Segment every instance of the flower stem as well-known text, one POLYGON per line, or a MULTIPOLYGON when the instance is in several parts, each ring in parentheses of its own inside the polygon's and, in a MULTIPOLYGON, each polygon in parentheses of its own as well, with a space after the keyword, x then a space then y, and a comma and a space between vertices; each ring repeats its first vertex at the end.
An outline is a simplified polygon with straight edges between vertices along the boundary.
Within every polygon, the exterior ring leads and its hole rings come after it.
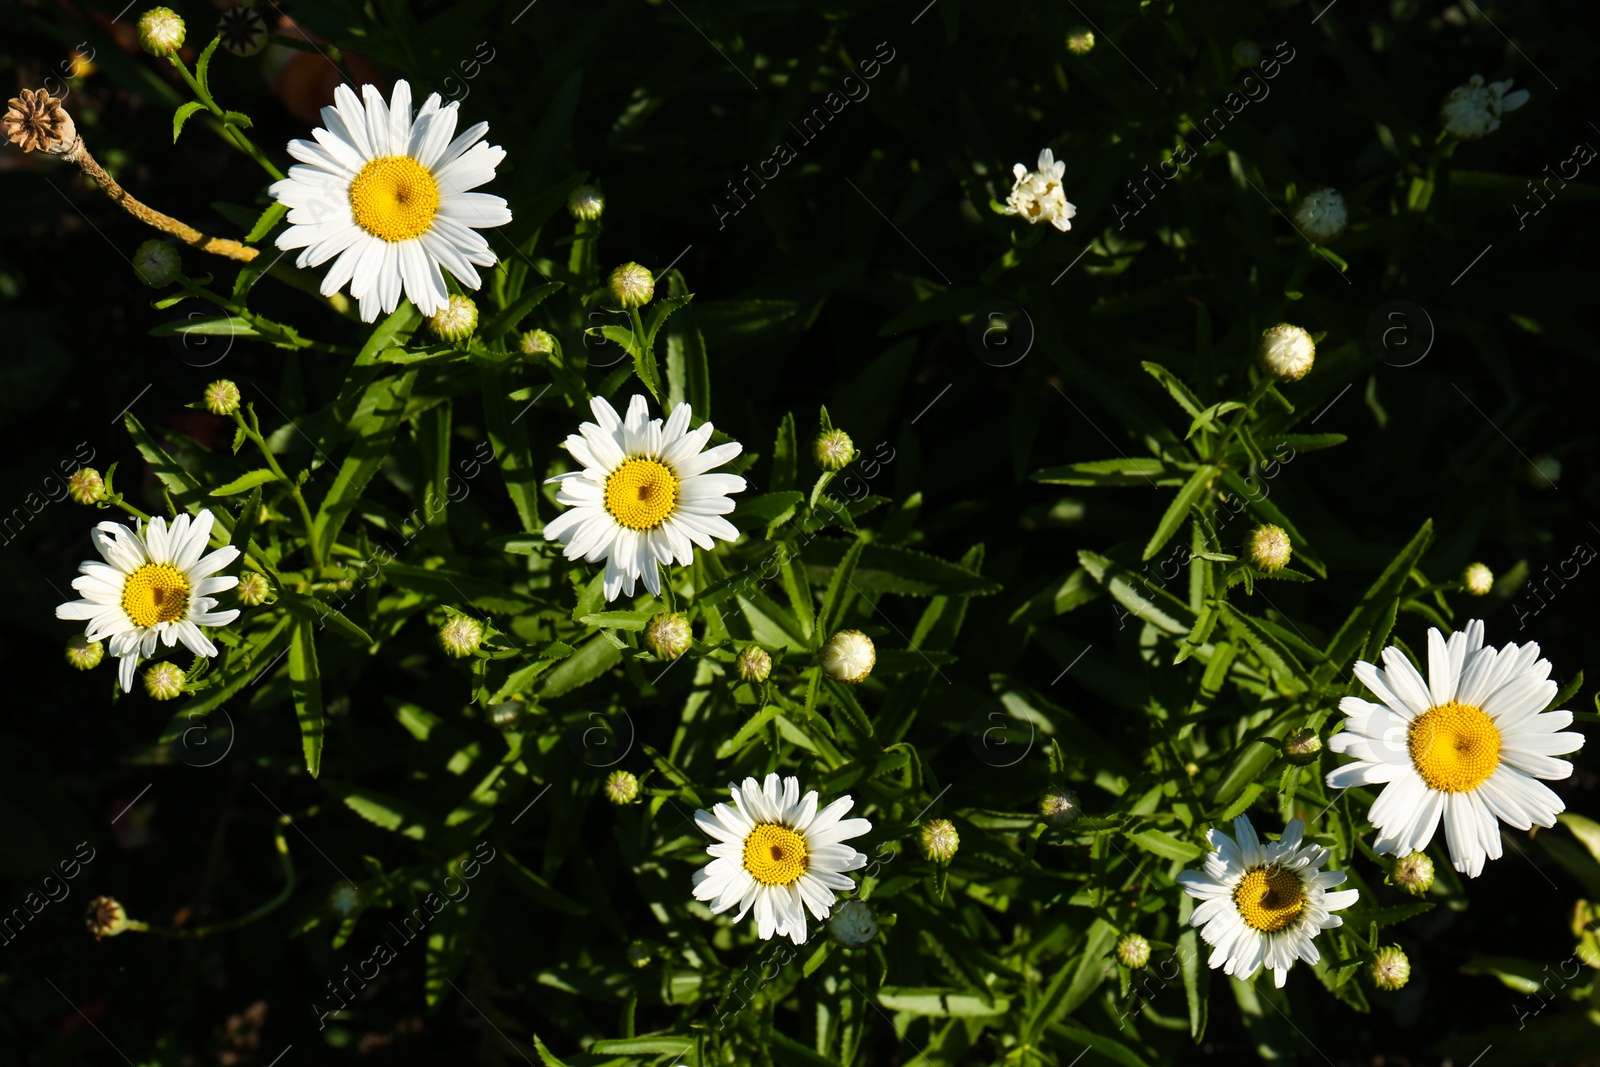
POLYGON ((194 76, 176 52, 167 57, 200 101, 223 126, 223 136, 255 161, 275 179, 282 180, 286 175, 257 149, 240 127, 230 120, 226 111, 216 104, 210 93, 194 76))
POLYGON ((295 872, 284 835, 284 828, 291 821, 287 815, 281 817, 274 831, 274 841, 284 875, 284 884, 279 893, 265 903, 237 918, 210 925, 187 929, 157 926, 129 919, 128 929, 166 937, 200 939, 243 927, 267 915, 287 902, 296 884, 295 872))
POLYGON ((288 487, 301 515, 304 526, 308 552, 311 557, 314 574, 321 575, 323 564, 317 544, 314 519, 297 481, 286 474, 259 431, 252 407, 250 423, 246 421, 240 412, 234 411, 234 420, 243 433, 259 448, 269 468, 278 480, 288 487))

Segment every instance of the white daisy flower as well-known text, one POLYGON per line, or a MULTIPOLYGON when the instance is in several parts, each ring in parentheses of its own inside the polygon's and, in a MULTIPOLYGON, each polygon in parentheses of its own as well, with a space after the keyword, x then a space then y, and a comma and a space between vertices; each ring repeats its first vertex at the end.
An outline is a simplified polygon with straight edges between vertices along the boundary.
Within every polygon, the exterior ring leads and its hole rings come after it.
POLYGON ((1442 104, 1441 118, 1446 131, 1458 138, 1468 140, 1477 139, 1500 128, 1502 114, 1520 108, 1531 96, 1527 90, 1509 91, 1513 83, 1511 79, 1487 84, 1481 75, 1473 75, 1467 84, 1457 87, 1449 93, 1442 104))
POLYGON ((182 513, 169 524, 159 515, 138 531, 117 522, 101 522, 91 534, 96 548, 106 562, 84 561, 72 586, 85 597, 56 607, 57 619, 88 621, 85 637, 91 641, 109 638, 109 654, 120 658, 118 679, 123 691, 131 693, 137 664, 155 652, 159 644, 171 647, 180 641, 198 656, 214 657, 218 649, 200 628, 228 625, 240 615, 239 610, 212 611, 217 602, 211 595, 233 588, 239 579, 233 576, 210 577, 239 557, 240 550, 230 545, 203 555, 215 520, 207 509, 192 518, 182 513))
POLYGON ((1013 169, 1015 181, 1013 189, 1007 198, 1005 214, 1020 215, 1030 223, 1049 222, 1062 232, 1070 230, 1070 220, 1076 213, 1075 206, 1066 200, 1062 184, 1066 164, 1054 160, 1052 151, 1046 147, 1038 156, 1038 171, 1030 171, 1022 164, 1016 164, 1013 169))
POLYGON ((1347 880, 1345 872, 1321 870, 1330 853, 1318 844, 1303 844, 1303 822, 1298 818, 1291 820, 1278 841, 1262 844, 1246 814, 1233 820, 1234 837, 1214 828, 1207 835, 1215 850, 1207 855, 1202 870, 1181 872, 1177 879, 1187 893, 1200 901, 1190 916, 1190 924, 1201 929, 1201 938, 1214 947, 1208 965, 1238 979, 1249 979, 1262 964, 1273 971, 1275 987, 1284 987, 1288 971, 1297 959, 1314 965, 1321 956, 1312 939, 1321 931, 1342 926, 1343 918, 1329 914, 1355 903, 1359 890, 1328 891, 1347 880))
POLYGON ((691 408, 679 403, 663 426, 660 419, 647 419, 648 406, 644 396, 634 395, 623 420, 602 397, 590 400, 597 423, 586 422, 564 442, 567 450, 584 468, 548 479, 558 485, 557 501, 572 508, 545 526, 544 536, 565 545, 564 555, 568 560, 606 561, 604 589, 608 602, 623 593, 632 596, 639 578, 653 595, 661 592, 660 564, 692 564, 694 544, 710 551, 717 539, 735 541, 739 531, 722 516, 735 509, 729 494, 745 491, 746 481, 738 475, 708 472, 740 455, 742 444, 732 441, 703 451, 714 430, 710 421, 690 431, 691 408))
POLYGON ((696 811, 696 824, 717 842, 706 848, 713 861, 693 874, 695 899, 708 902, 714 914, 739 906, 736 923, 753 909, 761 939, 787 935, 796 945, 804 943, 807 936, 806 909, 819 921, 827 919, 835 900, 834 891, 852 891, 855 882, 843 873, 864 867, 868 857, 842 842, 869 832, 872 824, 864 818, 842 819, 854 801, 845 795, 818 811, 818 793, 809 790, 801 799, 798 779, 770 773, 763 784, 748 776, 742 786, 729 784, 735 807, 718 803, 712 811, 696 811))
POLYGON ((335 106, 322 108, 324 126, 313 130, 314 141, 292 140, 287 151, 301 162, 268 189, 272 196, 289 207, 288 228, 275 240, 279 249, 302 249, 295 265, 312 268, 338 256, 321 284, 321 293, 329 297, 348 283, 365 322, 396 309, 403 291, 424 315, 432 315, 449 301, 441 266, 473 290, 482 284, 474 266, 492 266, 497 261, 485 238, 473 229, 506 225, 513 218, 503 198, 469 191, 491 180, 506 151, 480 142, 489 127, 481 121, 454 138, 458 117, 458 101, 441 106, 441 96, 432 93, 413 118, 410 85, 401 79, 387 105, 375 85, 362 86, 364 102, 345 84, 335 89, 335 106))
POLYGON ((1360 661, 1353 673, 1381 703, 1348 695, 1341 700, 1345 728, 1330 739, 1329 748, 1357 759, 1326 776, 1330 787, 1386 784, 1368 814, 1379 835, 1374 846, 1379 853, 1401 855, 1425 849, 1442 820, 1454 868, 1474 878, 1480 874, 1486 860, 1501 857, 1500 820, 1520 830, 1553 826, 1565 803, 1538 779, 1564 779, 1572 774, 1572 764, 1552 757, 1577 751, 1585 741, 1581 734, 1562 731, 1574 721, 1570 711, 1543 711, 1558 691, 1536 643, 1484 648, 1484 623, 1476 619, 1446 640, 1437 629, 1429 629, 1429 673, 1427 681, 1394 645, 1383 651, 1384 670, 1360 661))

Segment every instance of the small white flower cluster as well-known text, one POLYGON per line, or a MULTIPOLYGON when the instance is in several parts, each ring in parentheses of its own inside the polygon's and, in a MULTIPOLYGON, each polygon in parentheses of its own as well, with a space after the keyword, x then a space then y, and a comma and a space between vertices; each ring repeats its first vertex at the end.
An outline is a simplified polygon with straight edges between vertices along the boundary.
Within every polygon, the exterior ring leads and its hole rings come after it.
POLYGON ((1013 169, 1015 180, 1014 188, 1007 197, 1005 214, 1022 216, 1031 224, 1047 222, 1064 232, 1071 229, 1070 219, 1076 215, 1076 207, 1066 199, 1062 183, 1066 164, 1055 160, 1050 149, 1046 148, 1039 154, 1037 171, 1030 171, 1022 164, 1016 164, 1013 169))

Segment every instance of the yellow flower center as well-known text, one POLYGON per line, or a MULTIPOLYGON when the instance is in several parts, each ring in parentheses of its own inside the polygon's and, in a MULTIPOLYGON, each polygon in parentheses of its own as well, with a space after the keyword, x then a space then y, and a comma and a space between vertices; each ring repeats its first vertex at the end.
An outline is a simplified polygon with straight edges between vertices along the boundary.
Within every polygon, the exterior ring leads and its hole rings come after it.
POLYGON ((770 886, 787 886, 797 880, 807 869, 808 850, 805 839, 793 829, 776 824, 765 823, 757 825, 747 837, 743 857, 743 866, 760 883, 770 886))
POLYGON ((660 525, 677 510, 679 480, 670 468, 655 459, 635 457, 626 460, 608 477, 605 488, 604 505, 608 513, 622 526, 635 530, 650 530, 660 525))
POLYGON ((1292 871, 1281 867, 1271 866, 1254 868, 1248 872, 1235 889, 1233 899, 1243 921, 1252 928, 1268 933, 1282 930, 1293 922, 1305 908, 1306 896, 1304 885, 1299 876, 1292 871))
POLYGON ((191 590, 186 574, 171 564, 146 563, 126 578, 121 603, 122 609, 137 626, 147 627, 184 618, 187 612, 191 590))
POLYGON ((387 242, 396 242, 416 238, 428 231, 438 211, 440 196, 438 184, 427 168, 408 156, 390 156, 372 160, 366 164, 350 185, 349 196, 354 219, 367 232, 387 242))
POLYGON ((1431 789, 1449 792, 1466 792, 1475 789, 1492 774, 1499 764, 1501 736, 1492 719, 1478 707, 1452 702, 1431 708, 1412 722, 1408 729, 1408 748, 1415 769, 1431 789))

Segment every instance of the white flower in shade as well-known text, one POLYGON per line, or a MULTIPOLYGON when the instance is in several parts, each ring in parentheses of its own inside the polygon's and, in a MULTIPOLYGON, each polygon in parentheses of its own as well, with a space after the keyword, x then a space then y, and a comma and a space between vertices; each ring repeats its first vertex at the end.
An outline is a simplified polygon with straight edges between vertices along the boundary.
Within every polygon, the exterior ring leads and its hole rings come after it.
POLYGON ((1355 664, 1354 674, 1381 704, 1350 695, 1341 700, 1345 728, 1330 739, 1329 748, 1357 759, 1326 776, 1331 788, 1384 784, 1368 815, 1377 832, 1376 851, 1397 856, 1425 849, 1442 821, 1455 870, 1477 877, 1486 862, 1502 855, 1499 821, 1522 830, 1553 826, 1565 803, 1538 779, 1564 779, 1572 774, 1572 763, 1552 757, 1577 751, 1584 743, 1582 734, 1562 731, 1574 721, 1570 711, 1543 711, 1558 691, 1536 643, 1485 648, 1483 622, 1475 620, 1446 640, 1436 628, 1428 633, 1429 673, 1426 680, 1396 646, 1383 650, 1383 670, 1363 661, 1355 664))
POLYGON ((212 658, 218 651, 200 627, 226 626, 240 615, 237 609, 214 612, 216 594, 235 587, 237 576, 211 576, 237 559, 240 550, 229 545, 204 555, 215 519, 207 509, 192 518, 182 513, 169 525, 163 517, 154 517, 138 531, 117 522, 100 522, 90 536, 105 562, 91 561, 80 564, 80 576, 71 584, 84 598, 57 606, 57 619, 88 621, 85 637, 90 641, 107 639, 110 654, 119 658, 119 685, 130 693, 139 661, 152 655, 160 644, 170 648, 180 641, 195 654, 212 658))
POLYGON ((800 797, 798 779, 770 773, 761 785, 751 776, 741 785, 729 784, 734 806, 720 802, 711 811, 699 810, 695 816, 698 826, 717 841, 706 848, 713 862, 694 873, 694 897, 709 904, 714 914, 738 907, 736 923, 753 909, 760 937, 787 936, 797 945, 807 941, 806 910, 819 922, 827 919, 835 901, 834 891, 852 891, 855 883, 844 873, 864 867, 868 857, 842 842, 869 832, 872 824, 864 818, 844 819, 854 800, 845 795, 818 811, 818 794, 813 790, 800 797))
POLYGON ((1258 359, 1263 370, 1271 376, 1284 381, 1295 381, 1303 377, 1311 370, 1315 355, 1315 344, 1310 334, 1301 327, 1286 323, 1281 323, 1263 331, 1258 348, 1258 359))
POLYGON ((345 84, 335 90, 335 105, 321 109, 324 126, 313 130, 314 141, 293 140, 287 150, 299 163, 268 191, 289 209, 289 227, 275 240, 279 249, 302 249, 295 265, 310 268, 335 259, 320 287, 323 296, 332 296, 348 283, 365 322, 396 309, 403 291, 425 316, 445 306, 449 296, 440 267, 472 290, 482 285, 474 266, 492 266, 497 259, 477 229, 505 225, 513 218, 503 198, 469 191, 490 181, 506 153, 501 147, 480 143, 488 124, 479 122, 457 136, 458 102, 442 105, 439 94, 431 94, 413 118, 410 85, 401 79, 387 104, 375 85, 362 86, 364 102, 345 84))
POLYGON ((867 903, 853 899, 842 902, 834 912, 828 923, 829 931, 840 944, 852 948, 862 947, 871 942, 878 934, 879 924, 872 908, 867 903))
POLYGON ((1202 870, 1181 872, 1177 879, 1187 894, 1200 900, 1190 917, 1190 924, 1201 929, 1201 938, 1214 947, 1208 965, 1238 979, 1249 979, 1262 964, 1273 972, 1275 987, 1284 987, 1289 969, 1297 959, 1315 965, 1321 956, 1312 939, 1321 931, 1342 926, 1343 919, 1329 913, 1351 906, 1359 896, 1358 890, 1329 891, 1346 880, 1345 872, 1321 870, 1329 855, 1325 847, 1303 843, 1303 822, 1293 818, 1277 842, 1261 843, 1247 815, 1233 820, 1234 837, 1214 828, 1207 835, 1214 850, 1206 857, 1202 870))
POLYGON ((1055 160, 1051 150, 1047 148, 1040 152, 1037 171, 1030 171, 1021 163, 1014 165, 1014 188, 1007 197, 1005 213, 1023 217, 1031 224, 1047 221, 1063 232, 1071 229, 1070 219, 1077 213, 1075 206, 1066 200, 1062 183, 1066 164, 1055 160))
POLYGON ((1441 117, 1445 130, 1457 138, 1468 140, 1480 138, 1500 128, 1502 115, 1521 107, 1531 96, 1527 90, 1509 91, 1513 83, 1511 79, 1487 84, 1481 75, 1473 75, 1467 84, 1457 87, 1449 93, 1442 104, 1441 117))
POLYGON ((1343 196, 1335 190, 1325 189, 1309 193, 1296 208, 1294 219, 1296 225, 1304 235, 1316 242, 1326 242, 1337 238, 1345 231, 1348 220, 1348 211, 1343 196))
POLYGON ((680 403, 665 422, 649 418, 645 397, 634 395, 623 420, 602 397, 590 400, 596 423, 586 422, 564 442, 567 450, 583 467, 548 480, 559 485, 556 501, 571 508, 545 526, 544 537, 563 543, 567 560, 606 561, 604 589, 608 602, 625 593, 631 597, 640 578, 650 593, 661 594, 660 564, 691 564, 694 545, 711 550, 717 539, 735 541, 739 531, 723 517, 736 507, 728 494, 745 491, 746 481, 738 475, 708 472, 740 455, 742 444, 732 441, 705 450, 714 428, 709 421, 690 431, 691 408, 680 403))

